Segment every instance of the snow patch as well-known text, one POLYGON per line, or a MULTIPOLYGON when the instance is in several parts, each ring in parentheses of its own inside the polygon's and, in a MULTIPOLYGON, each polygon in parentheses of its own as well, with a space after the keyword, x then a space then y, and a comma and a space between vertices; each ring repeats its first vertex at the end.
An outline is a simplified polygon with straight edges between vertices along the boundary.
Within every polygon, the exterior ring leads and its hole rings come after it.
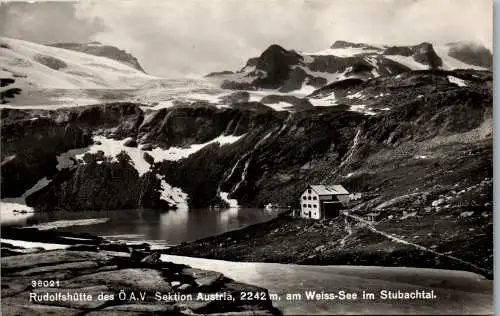
POLYGON ((296 94, 305 95, 303 96, 309 95, 315 91, 317 89, 313 86, 309 85, 307 80, 305 80, 302 84, 301 88, 295 91, 296 94))
POLYGON ((65 227, 80 226, 85 226, 106 223, 110 221, 110 219, 108 218, 94 218, 92 219, 69 220, 63 220, 45 223, 29 226, 31 228, 36 228, 40 230, 45 230, 61 228, 65 227))
POLYGON ((337 105, 337 99, 335 98, 335 94, 332 92, 329 96, 322 98, 310 98, 309 101, 313 106, 332 106, 337 105))
POLYGON ((351 105, 350 110, 351 111, 362 113, 366 115, 376 115, 377 113, 372 111, 368 108, 366 108, 366 105, 351 105))
POLYGON ((446 77, 450 83, 453 83, 461 87, 466 87, 467 85, 464 80, 458 78, 450 75, 446 77))
POLYGON ((293 110, 293 104, 286 102, 281 101, 277 103, 268 103, 265 105, 272 108, 276 111, 286 111, 293 110))
POLYGON ((307 74, 314 77, 318 77, 326 79, 328 84, 329 83, 335 82, 337 81, 344 80, 348 78, 347 73, 351 71, 353 67, 349 67, 343 72, 337 72, 331 73, 327 72, 313 71, 306 67, 298 67, 303 69, 306 73, 307 74))
POLYGON ((230 208, 239 208, 238 200, 236 199, 231 199, 227 196, 229 196, 229 193, 227 192, 220 192, 220 195, 221 199, 228 203, 230 208))
POLYGON ((222 135, 208 142, 200 144, 193 144, 186 148, 172 147, 168 149, 155 148, 150 151, 145 151, 142 149, 144 145, 137 147, 128 147, 124 145, 130 138, 119 140, 98 136, 93 137, 95 143, 89 147, 70 150, 62 154, 57 157, 58 163, 57 167, 59 171, 64 168, 68 168, 74 165, 72 158, 81 160, 86 153, 96 154, 99 151, 103 151, 105 156, 113 157, 112 161, 117 161, 116 157, 120 152, 125 151, 130 157, 133 165, 141 176, 150 170, 150 164, 143 158, 146 152, 154 158, 155 162, 159 162, 165 160, 174 161, 185 158, 207 146, 214 143, 219 143, 221 146, 234 143, 241 139, 244 135, 237 136, 229 135, 222 135))
POLYGON ((170 204, 175 205, 179 208, 188 208, 188 195, 179 188, 173 187, 166 182, 160 175, 156 175, 157 179, 161 180, 161 187, 162 189, 160 198, 170 204))
POLYGON ((14 198, 7 198, 0 200, 0 209, 2 216, 2 223, 6 218, 5 222, 12 220, 16 220, 20 218, 19 214, 25 217, 30 217, 22 213, 34 213, 34 209, 26 205, 26 197, 42 189, 52 181, 44 177, 38 181, 35 185, 23 193, 20 197, 14 198), (14 214, 15 218, 12 217, 14 214))
POLYGON ((475 213, 472 211, 465 211, 467 212, 462 212, 460 215, 461 218, 469 217, 473 215, 475 213))
POLYGON ((411 69, 412 70, 424 70, 429 69, 429 67, 414 60, 414 58, 410 56, 392 55, 388 55, 384 57, 386 58, 401 64, 411 69))
MULTIPOLYGON (((374 292, 384 289, 395 289, 407 287, 429 288, 428 284, 441 284, 445 281, 452 282, 459 280, 464 284, 483 282, 484 278, 471 272, 436 269, 430 269, 406 267, 350 266, 335 265, 321 266, 254 262, 236 262, 162 254, 160 258, 163 261, 189 265, 194 268, 218 271, 222 273, 227 277, 237 281, 265 288, 271 293, 284 297, 289 293, 294 293, 311 290, 330 292, 333 284, 342 284, 342 289, 349 293, 357 292, 361 288, 374 292)), ((404 314, 408 312, 408 304, 375 304, 353 305, 349 307, 339 304, 337 300, 328 301, 320 300, 282 300, 273 301, 274 305, 282 311, 284 315, 303 315, 338 314, 340 309, 340 314, 362 314, 362 311, 369 311, 374 314, 404 314)), ((489 305, 483 309, 487 313, 491 313, 491 291, 483 296, 489 305)), ((443 297, 456 295, 457 291, 443 289, 443 297)), ((442 304, 430 309, 431 313, 439 313, 439 307, 442 311, 442 304)), ((472 302, 477 299, 467 299, 464 293, 463 302, 472 302)), ((453 311, 457 313, 464 308, 462 304, 453 311)), ((474 310, 473 306, 466 306, 474 310)), ((467 297, 478 294, 474 293, 467 297)), ((414 312, 419 310, 413 308, 414 312)))
POLYGON ((406 213, 402 216, 401 217, 400 219, 403 220, 411 217, 415 217, 417 214, 416 210, 415 212, 410 213, 404 212, 406 213))
POLYGON ((45 243, 35 242, 16 240, 1 238, 0 240, 2 243, 6 243, 10 244, 14 246, 26 248, 42 248, 46 250, 66 249, 67 248, 71 246, 71 245, 54 244, 50 243, 45 243))
POLYGON ((356 93, 351 95, 346 96, 345 98, 353 100, 351 99, 366 99, 366 96, 361 93, 361 91, 360 91, 356 93))

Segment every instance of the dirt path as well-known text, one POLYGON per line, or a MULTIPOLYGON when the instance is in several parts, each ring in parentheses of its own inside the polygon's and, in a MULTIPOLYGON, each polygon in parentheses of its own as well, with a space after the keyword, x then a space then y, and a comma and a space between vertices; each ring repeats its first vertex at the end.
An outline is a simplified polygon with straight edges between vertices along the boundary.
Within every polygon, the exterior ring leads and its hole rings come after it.
POLYGON ((440 256, 459 262, 472 268, 478 272, 483 274, 492 275, 493 271, 486 269, 480 267, 472 263, 463 260, 454 256, 443 253, 438 252, 434 250, 415 243, 413 243, 393 235, 379 230, 377 229, 369 222, 360 217, 350 214, 344 213, 344 215, 353 219, 365 225, 369 229, 373 232, 381 235, 395 242, 409 245, 414 247, 420 250, 426 251, 434 254, 440 256))

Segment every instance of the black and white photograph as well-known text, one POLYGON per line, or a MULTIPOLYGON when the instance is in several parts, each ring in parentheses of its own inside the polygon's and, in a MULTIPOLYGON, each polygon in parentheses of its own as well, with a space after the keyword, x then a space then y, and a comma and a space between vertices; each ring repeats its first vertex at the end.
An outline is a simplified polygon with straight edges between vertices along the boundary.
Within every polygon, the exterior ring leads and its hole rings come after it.
POLYGON ((487 0, 0 0, 0 136, 1 316, 272 315, 492 315, 494 279, 493 218, 493 1, 487 0))

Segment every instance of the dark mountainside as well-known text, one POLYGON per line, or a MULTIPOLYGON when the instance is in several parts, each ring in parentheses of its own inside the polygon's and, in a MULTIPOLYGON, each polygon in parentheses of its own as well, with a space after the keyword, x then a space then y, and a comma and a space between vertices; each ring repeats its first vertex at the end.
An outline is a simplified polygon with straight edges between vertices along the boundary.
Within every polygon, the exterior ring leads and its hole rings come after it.
POLYGON ((80 52, 97 56, 105 57, 121 62, 138 70, 145 73, 144 69, 143 69, 138 60, 134 56, 127 52, 116 47, 108 45, 103 45, 98 42, 93 42, 89 43, 58 43, 48 44, 48 46, 51 46, 80 52))
MULTIPOLYGON (((117 139, 131 137, 140 143, 165 148, 206 142, 220 135, 245 135, 238 143, 221 146, 213 144, 182 160, 158 162, 151 166, 151 172, 162 174, 170 185, 182 188, 189 195, 191 206, 203 207, 211 204, 219 189, 238 199, 242 205, 259 206, 271 202, 297 206, 297 195, 307 183, 326 182, 342 182, 357 191, 370 191, 378 188, 364 177, 367 183, 361 187, 349 186, 357 177, 343 178, 349 173, 357 170, 373 160, 380 169, 388 168, 397 159, 415 160, 422 169, 430 162, 437 171, 444 166, 439 163, 440 157, 421 159, 412 158, 436 146, 444 146, 443 150, 452 148, 454 141, 466 147, 478 147, 481 141, 491 142, 491 135, 473 136, 471 141, 460 135, 476 130, 491 118, 491 77, 478 78, 467 73, 436 71, 407 72, 403 77, 382 77, 357 84, 338 87, 341 83, 316 91, 313 96, 331 89, 339 96, 361 92, 369 97, 364 101, 374 109, 391 107, 374 116, 348 111, 346 106, 307 109, 296 113, 276 112, 263 106, 246 110, 243 102, 233 109, 219 109, 206 105, 194 107, 179 107, 146 113, 135 104, 110 104, 51 111, 2 109, 2 181, 11 185, 2 187, 2 197, 15 197, 44 177, 53 177, 56 173, 56 156, 72 148, 80 148, 89 145, 91 135, 101 135, 117 139), (452 74, 457 77, 474 78, 469 87, 460 87, 447 81, 445 77, 452 74), (30 153, 21 154, 20 148, 29 148, 30 153), (391 159, 378 162, 380 155, 391 159), (385 96, 376 98, 381 92, 385 96)), ((82 182, 74 178, 94 174, 87 166, 70 171, 74 174, 68 179, 61 175, 58 180, 66 184, 57 189, 52 185, 36 194, 55 189, 54 195, 62 199, 59 190, 81 188, 82 182)), ((131 170, 130 181, 139 184, 138 178, 131 170)), ((354 99, 345 99, 347 105, 354 99)), ((491 167, 484 176, 489 176, 491 167)), ((41 202, 49 199, 36 199, 41 202)), ((106 164, 97 167, 106 168, 106 164)))

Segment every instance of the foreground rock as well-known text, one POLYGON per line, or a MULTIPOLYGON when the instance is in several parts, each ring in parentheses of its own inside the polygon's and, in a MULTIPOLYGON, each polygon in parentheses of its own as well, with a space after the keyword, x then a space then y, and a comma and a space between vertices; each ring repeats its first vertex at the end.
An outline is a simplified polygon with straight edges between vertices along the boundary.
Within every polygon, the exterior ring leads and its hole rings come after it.
POLYGON ((28 254, 5 256, 1 259, 2 277, 2 309, 5 315, 144 315, 154 313, 171 313, 181 315, 211 314, 246 315, 280 315, 279 311, 274 308, 266 289, 236 282, 217 272, 195 269, 188 266, 154 260, 159 255, 145 251, 135 251, 131 258, 129 254, 105 251, 93 252, 88 251, 54 250, 28 254), (241 292, 256 292, 263 293, 261 300, 251 301, 240 300, 241 292))

